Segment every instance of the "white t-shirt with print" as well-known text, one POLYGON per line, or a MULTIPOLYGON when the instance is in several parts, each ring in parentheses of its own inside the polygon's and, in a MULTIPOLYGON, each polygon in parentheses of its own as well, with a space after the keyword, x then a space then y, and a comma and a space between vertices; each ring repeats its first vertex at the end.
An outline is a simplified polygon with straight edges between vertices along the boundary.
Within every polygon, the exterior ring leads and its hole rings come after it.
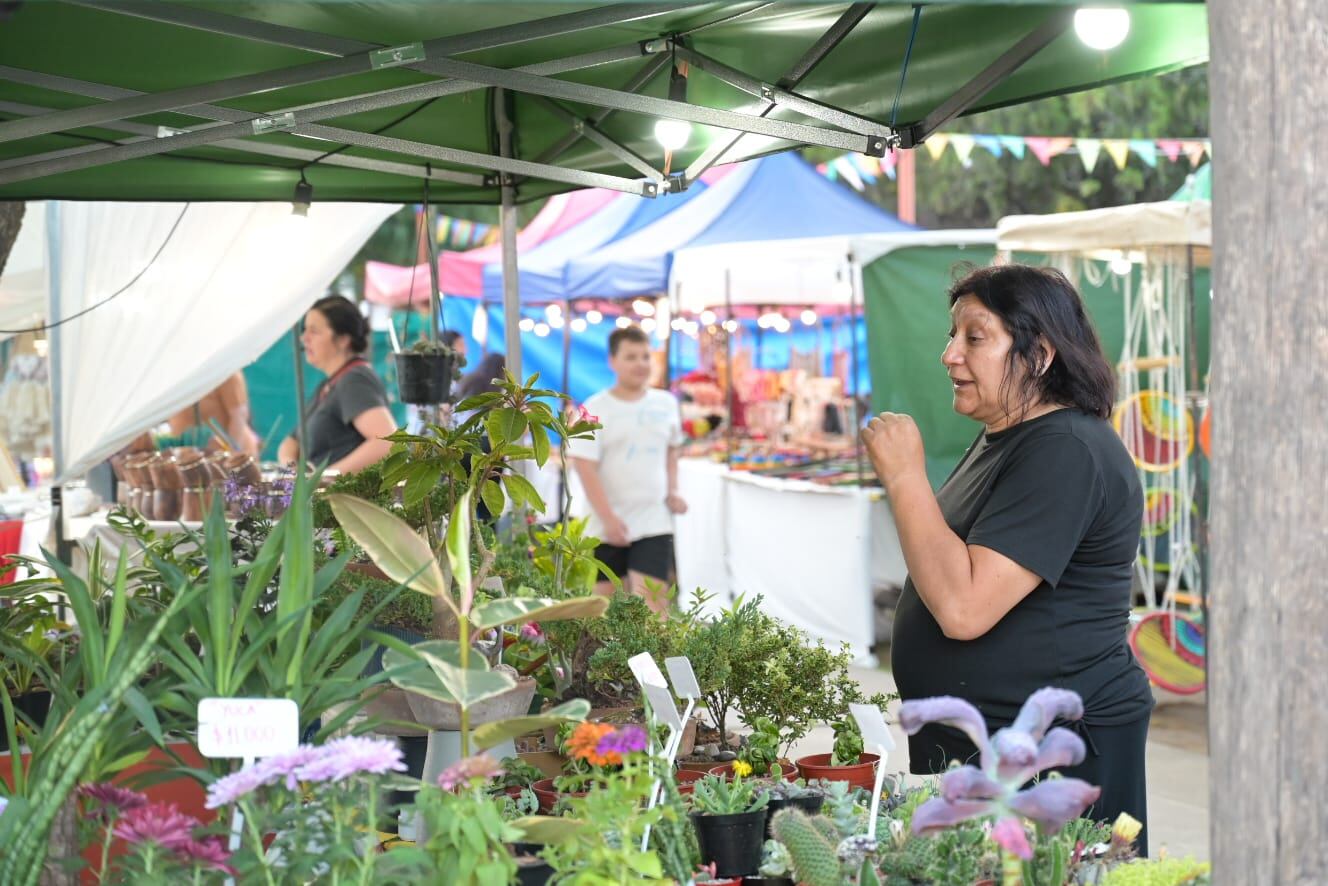
MULTIPOLYGON (((602 425, 593 440, 569 440, 569 454, 575 457, 598 462, 600 478, 609 503, 615 514, 626 524, 629 541, 673 533, 673 520, 666 503, 668 492, 667 460, 669 447, 681 446, 683 438, 678 404, 673 394, 649 387, 642 398, 632 401, 622 400, 606 390, 591 396, 583 406, 602 425)), ((584 496, 577 504, 578 516, 589 516, 587 533, 604 538, 604 526, 584 496)))

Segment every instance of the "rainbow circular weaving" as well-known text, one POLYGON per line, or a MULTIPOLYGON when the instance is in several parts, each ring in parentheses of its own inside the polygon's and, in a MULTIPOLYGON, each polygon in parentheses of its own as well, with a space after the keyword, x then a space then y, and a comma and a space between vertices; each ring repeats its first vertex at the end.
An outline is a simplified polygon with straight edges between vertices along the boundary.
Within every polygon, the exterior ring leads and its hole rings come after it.
POLYGON ((1163 625, 1173 617, 1167 612, 1154 612, 1144 617, 1131 631, 1129 641, 1132 651, 1154 684, 1162 688, 1178 694, 1194 694, 1203 690, 1206 684, 1206 673, 1203 666, 1194 664, 1188 657, 1192 653, 1183 656, 1171 644, 1168 631, 1163 625))
POLYGON ((1118 405, 1112 416, 1113 426, 1121 437, 1137 466, 1146 471, 1159 473, 1173 470, 1192 453, 1194 445, 1194 428, 1193 417, 1181 404, 1168 394, 1156 391, 1140 391, 1118 405))

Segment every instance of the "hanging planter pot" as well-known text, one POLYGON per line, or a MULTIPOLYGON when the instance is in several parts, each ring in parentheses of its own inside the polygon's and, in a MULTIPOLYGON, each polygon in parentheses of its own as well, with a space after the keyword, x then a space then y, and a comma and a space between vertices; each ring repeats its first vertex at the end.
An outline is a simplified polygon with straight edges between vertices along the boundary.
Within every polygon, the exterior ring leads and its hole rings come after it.
POLYGON ((429 345, 422 343, 417 350, 403 351, 395 354, 400 401, 415 405, 436 405, 447 401, 450 394, 456 363, 456 354, 444 346, 435 346, 439 350, 425 350, 429 345))

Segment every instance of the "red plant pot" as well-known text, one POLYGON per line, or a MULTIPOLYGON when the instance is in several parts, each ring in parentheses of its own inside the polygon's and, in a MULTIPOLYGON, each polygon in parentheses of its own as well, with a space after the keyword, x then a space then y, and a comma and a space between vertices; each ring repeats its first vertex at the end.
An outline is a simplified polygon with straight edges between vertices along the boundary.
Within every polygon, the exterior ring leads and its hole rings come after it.
POLYGON ((876 767, 879 762, 879 755, 867 753, 860 755, 858 764, 844 766, 830 766, 832 754, 823 753, 805 756, 797 759, 797 768, 801 777, 808 780, 817 779, 832 781, 843 781, 870 791, 874 789, 876 767))
POLYGON ((674 774, 680 795, 689 795, 693 793, 696 782, 705 777, 706 773, 696 770, 685 770, 679 769, 674 774))

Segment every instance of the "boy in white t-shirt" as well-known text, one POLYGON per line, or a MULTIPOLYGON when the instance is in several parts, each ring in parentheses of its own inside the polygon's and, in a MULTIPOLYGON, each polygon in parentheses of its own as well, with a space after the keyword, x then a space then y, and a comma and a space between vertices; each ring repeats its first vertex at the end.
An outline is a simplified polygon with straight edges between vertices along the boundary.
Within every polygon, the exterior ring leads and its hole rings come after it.
POLYGON ((615 330, 609 337, 609 363, 616 376, 616 385, 589 398, 584 407, 603 425, 592 440, 569 440, 569 451, 589 505, 588 533, 603 540, 595 554, 655 610, 663 613, 669 604, 667 590, 673 568, 673 515, 687 512, 687 504, 677 493, 677 463, 683 438, 678 403, 670 393, 649 387, 651 368, 649 337, 640 327, 632 326, 615 330))

